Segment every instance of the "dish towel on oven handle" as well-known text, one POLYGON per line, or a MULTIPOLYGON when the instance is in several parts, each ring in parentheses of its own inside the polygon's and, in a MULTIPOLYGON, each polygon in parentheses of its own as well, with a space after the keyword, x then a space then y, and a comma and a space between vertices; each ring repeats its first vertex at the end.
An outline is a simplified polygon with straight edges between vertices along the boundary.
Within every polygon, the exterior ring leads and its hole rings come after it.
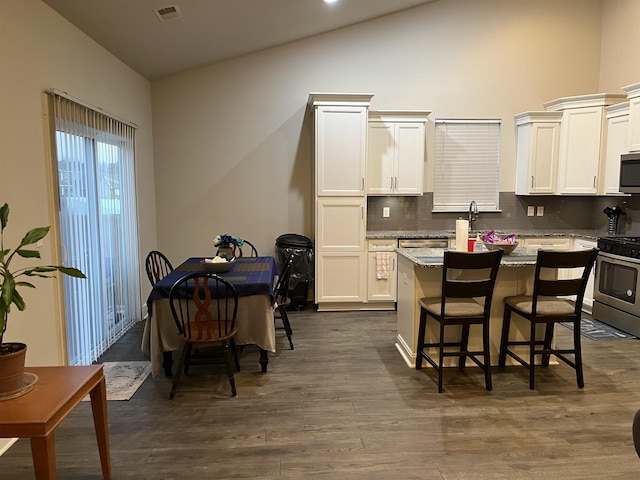
POLYGON ((385 279, 389 279, 389 261, 390 257, 389 252, 376 252, 376 277, 378 280, 385 279))

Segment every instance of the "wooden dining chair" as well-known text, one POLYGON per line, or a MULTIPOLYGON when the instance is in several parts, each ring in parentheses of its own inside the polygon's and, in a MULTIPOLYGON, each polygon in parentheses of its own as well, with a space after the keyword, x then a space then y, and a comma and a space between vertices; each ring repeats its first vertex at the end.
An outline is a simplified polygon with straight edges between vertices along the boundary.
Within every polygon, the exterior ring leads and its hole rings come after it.
POLYGON ((146 272, 152 287, 160 280, 173 270, 172 264, 164 254, 156 250, 154 250, 149 252, 146 258, 145 263, 146 272))
POLYGON ((529 369, 529 387, 534 390, 535 356, 541 356, 541 365, 547 367, 552 355, 575 369, 578 387, 584 388, 581 346, 581 334, 580 327, 583 301, 589 276, 597 254, 597 249, 574 251, 561 251, 539 250, 536 262, 532 295, 511 296, 504 299, 504 314, 499 357, 499 367, 505 367, 507 355, 529 369), (573 348, 554 347, 553 339, 555 324, 568 321, 573 327, 573 348), (530 322, 529 339, 521 341, 509 340, 512 312, 530 322), (528 347, 528 361, 524 360, 511 346, 528 347), (536 329, 537 325, 545 325, 544 340, 536 340, 536 329), (573 355, 572 359, 566 355, 573 355))
POLYGON ((438 377, 438 393, 443 392, 444 357, 458 357, 458 368, 465 368, 466 358, 470 359, 484 371, 486 390, 492 390, 489 325, 492 298, 501 259, 503 254, 502 249, 489 252, 475 253, 445 251, 442 272, 441 296, 419 299, 420 317, 415 369, 421 370, 423 358, 436 370, 438 377), (480 325, 482 329, 482 350, 470 350, 468 346, 470 325, 480 325), (427 317, 432 317, 439 325, 439 332, 436 341, 426 343, 427 317), (461 327, 460 339, 456 341, 445 341, 445 328, 450 326, 461 327), (428 350, 437 349, 437 359, 433 358, 428 350), (477 357, 483 357, 482 363, 477 357), (456 347, 452 352, 451 347, 456 347))
POLYGON ((243 240, 243 246, 240 250, 240 256, 257 257, 259 256, 256 247, 250 242, 246 240, 243 240))
POLYGON ((184 344, 181 356, 174 378, 170 394, 171 400, 175 396, 183 371, 186 375, 189 364, 211 363, 211 357, 202 357, 192 358, 192 349, 221 344, 232 396, 236 396, 233 360, 238 371, 240 367, 233 339, 239 329, 236 320, 238 305, 238 295, 233 285, 214 273, 195 272, 188 275, 177 281, 172 287, 169 294, 169 305, 180 336, 184 344))
POLYGON ((291 304, 291 299, 288 294, 289 292, 289 286, 293 263, 295 259, 295 254, 291 253, 283 266, 282 271, 278 278, 278 280, 274 289, 274 295, 276 299, 276 306, 274 318, 274 321, 279 318, 282 322, 285 331, 290 345, 290 349, 293 350, 294 346, 292 340, 292 332, 286 308, 291 304))

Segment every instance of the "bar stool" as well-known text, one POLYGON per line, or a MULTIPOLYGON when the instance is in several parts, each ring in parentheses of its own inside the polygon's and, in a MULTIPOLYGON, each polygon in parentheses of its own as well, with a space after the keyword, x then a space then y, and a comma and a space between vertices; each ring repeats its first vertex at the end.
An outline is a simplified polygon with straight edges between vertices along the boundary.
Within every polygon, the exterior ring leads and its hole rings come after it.
POLYGON ((597 254, 597 248, 577 251, 560 251, 538 250, 534 277, 533 294, 508 297, 504 299, 504 314, 499 359, 499 367, 505 367, 507 354, 529 370, 529 388, 534 390, 535 355, 542 355, 542 366, 548 366, 552 354, 576 370, 578 388, 584 388, 583 371, 581 353, 581 339, 580 324, 584 295, 590 272, 597 254), (571 322, 573 326, 573 348, 552 348, 555 323, 571 322), (509 334, 512 312, 529 321, 530 325, 529 339, 524 341, 509 340, 509 334), (509 346, 527 346, 529 351, 529 361, 525 360, 512 350, 509 346), (545 325, 544 340, 536 340, 536 327, 539 323, 545 325), (572 278, 567 278, 567 269, 580 269, 579 274, 574 270, 572 278), (574 355, 572 359, 566 355, 574 355))
POLYGON ((501 250, 479 253, 445 252, 442 273, 442 288, 440 297, 423 298, 418 301, 421 309, 415 370, 421 370, 423 359, 436 369, 438 376, 438 392, 443 393, 443 363, 445 357, 454 356, 459 358, 459 367, 464 368, 468 357, 484 371, 486 389, 492 391, 489 328, 489 323, 492 298, 500 262, 503 254, 501 250), (483 349, 478 351, 470 351, 468 347, 470 325, 481 325, 483 349), (425 343, 426 326, 428 316, 439 322, 439 339, 435 342, 425 343), (462 326, 460 341, 445 342, 445 326, 462 326), (438 352, 437 362, 427 351, 431 348, 437 348, 438 352), (444 350, 450 347, 457 347, 455 351, 444 350), (483 356, 482 362, 476 357, 483 356))

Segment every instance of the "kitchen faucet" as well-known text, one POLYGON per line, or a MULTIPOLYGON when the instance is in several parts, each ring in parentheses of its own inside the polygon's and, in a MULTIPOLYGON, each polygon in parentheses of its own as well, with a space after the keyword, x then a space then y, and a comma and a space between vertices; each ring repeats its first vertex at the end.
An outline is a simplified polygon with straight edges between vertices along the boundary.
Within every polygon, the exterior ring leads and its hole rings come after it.
POLYGON ((479 213, 477 204, 475 200, 470 203, 468 216, 470 233, 475 231, 475 221, 477 220, 479 213))

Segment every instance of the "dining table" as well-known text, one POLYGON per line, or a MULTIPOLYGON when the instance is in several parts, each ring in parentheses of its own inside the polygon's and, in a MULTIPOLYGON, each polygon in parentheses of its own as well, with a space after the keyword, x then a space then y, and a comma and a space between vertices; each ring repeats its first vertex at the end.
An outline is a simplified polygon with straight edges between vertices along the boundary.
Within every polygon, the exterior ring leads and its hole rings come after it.
MULTIPOLYGON (((237 257, 228 271, 216 274, 233 285, 238 295, 238 306, 236 318, 239 330, 234 338, 236 346, 257 345, 260 350, 259 362, 263 373, 267 372, 268 352, 276 352, 274 316, 275 299, 273 290, 278 271, 274 257, 268 256, 237 257)), ((179 280, 192 273, 210 271, 204 257, 190 257, 154 285, 147 300, 148 314, 145 323, 142 342, 142 351, 150 358, 153 377, 164 370, 166 376, 172 376, 172 352, 183 349, 184 344, 180 338, 178 328, 171 311, 169 300, 169 293, 173 285, 179 280)))

